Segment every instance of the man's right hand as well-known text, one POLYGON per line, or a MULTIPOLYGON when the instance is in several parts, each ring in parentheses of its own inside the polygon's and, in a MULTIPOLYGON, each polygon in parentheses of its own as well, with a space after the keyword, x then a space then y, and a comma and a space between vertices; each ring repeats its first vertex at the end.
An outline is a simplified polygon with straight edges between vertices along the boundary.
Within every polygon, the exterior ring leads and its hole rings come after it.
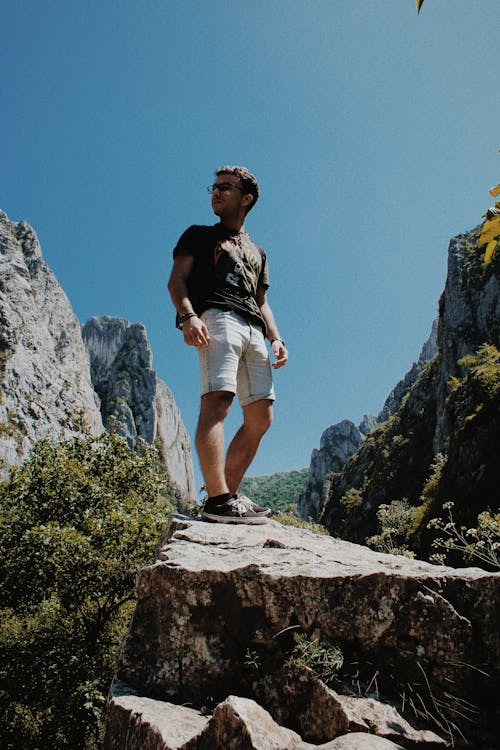
POLYGON ((187 319, 182 326, 182 331, 185 343, 191 346, 197 347, 204 346, 208 346, 210 339, 208 329, 201 319, 197 316, 194 316, 187 319))

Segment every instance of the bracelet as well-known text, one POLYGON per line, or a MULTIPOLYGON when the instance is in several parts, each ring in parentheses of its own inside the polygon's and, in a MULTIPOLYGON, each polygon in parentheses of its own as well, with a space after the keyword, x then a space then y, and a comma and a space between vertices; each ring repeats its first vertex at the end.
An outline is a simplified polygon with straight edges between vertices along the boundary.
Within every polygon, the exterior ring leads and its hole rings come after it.
POLYGON ((179 319, 179 323, 183 323, 184 322, 191 317, 197 316, 195 312, 188 312, 180 317, 179 319))
POLYGON ((286 346, 284 340, 278 337, 276 337, 272 339, 270 343, 271 343, 271 345, 276 341, 280 341, 286 349, 286 346))
POLYGON ((194 312, 189 312, 185 314, 178 318, 177 323, 177 327, 182 330, 183 323, 187 320, 192 317, 196 317, 196 313, 194 312))

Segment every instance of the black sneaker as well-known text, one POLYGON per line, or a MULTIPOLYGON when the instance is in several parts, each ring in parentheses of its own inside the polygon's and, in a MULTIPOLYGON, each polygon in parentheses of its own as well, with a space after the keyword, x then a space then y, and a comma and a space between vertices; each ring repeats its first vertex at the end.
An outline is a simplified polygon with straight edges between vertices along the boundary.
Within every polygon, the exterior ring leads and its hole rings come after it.
POLYGON ((242 495, 238 495, 234 498, 244 503, 251 510, 255 513, 266 516, 271 516, 271 508, 261 506, 246 496, 242 495))
POLYGON ((239 499, 233 498, 220 504, 214 504, 206 502, 201 514, 202 518, 211 521, 221 523, 234 523, 257 524, 262 524, 267 522, 266 516, 258 513, 253 510, 246 504, 239 499))

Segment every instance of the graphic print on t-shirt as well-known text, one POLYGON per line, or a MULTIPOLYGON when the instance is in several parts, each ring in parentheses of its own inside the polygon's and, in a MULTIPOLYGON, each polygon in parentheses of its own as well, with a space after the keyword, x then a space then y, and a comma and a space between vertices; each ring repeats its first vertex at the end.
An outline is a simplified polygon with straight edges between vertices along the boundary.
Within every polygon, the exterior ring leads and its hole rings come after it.
POLYGON ((255 254, 253 243, 245 242, 245 237, 234 242, 231 238, 222 240, 214 247, 214 264, 218 285, 226 288, 243 298, 251 296, 256 290, 256 282, 261 268, 261 257, 255 254))

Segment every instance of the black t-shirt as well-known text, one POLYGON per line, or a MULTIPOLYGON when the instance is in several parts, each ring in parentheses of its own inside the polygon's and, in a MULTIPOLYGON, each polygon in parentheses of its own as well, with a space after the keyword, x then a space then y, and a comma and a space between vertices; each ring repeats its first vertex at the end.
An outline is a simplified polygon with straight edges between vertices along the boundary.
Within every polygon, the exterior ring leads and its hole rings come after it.
POLYGON ((234 311, 246 319, 259 325, 266 331, 266 327, 256 300, 257 287, 260 283, 266 290, 269 286, 269 281, 266 255, 262 248, 252 242, 247 232, 233 232, 219 223, 212 226, 194 225, 187 229, 180 238, 173 252, 174 258, 182 252, 194 256, 194 264, 188 279, 188 295, 195 311, 200 316, 205 309, 214 308, 234 311))

